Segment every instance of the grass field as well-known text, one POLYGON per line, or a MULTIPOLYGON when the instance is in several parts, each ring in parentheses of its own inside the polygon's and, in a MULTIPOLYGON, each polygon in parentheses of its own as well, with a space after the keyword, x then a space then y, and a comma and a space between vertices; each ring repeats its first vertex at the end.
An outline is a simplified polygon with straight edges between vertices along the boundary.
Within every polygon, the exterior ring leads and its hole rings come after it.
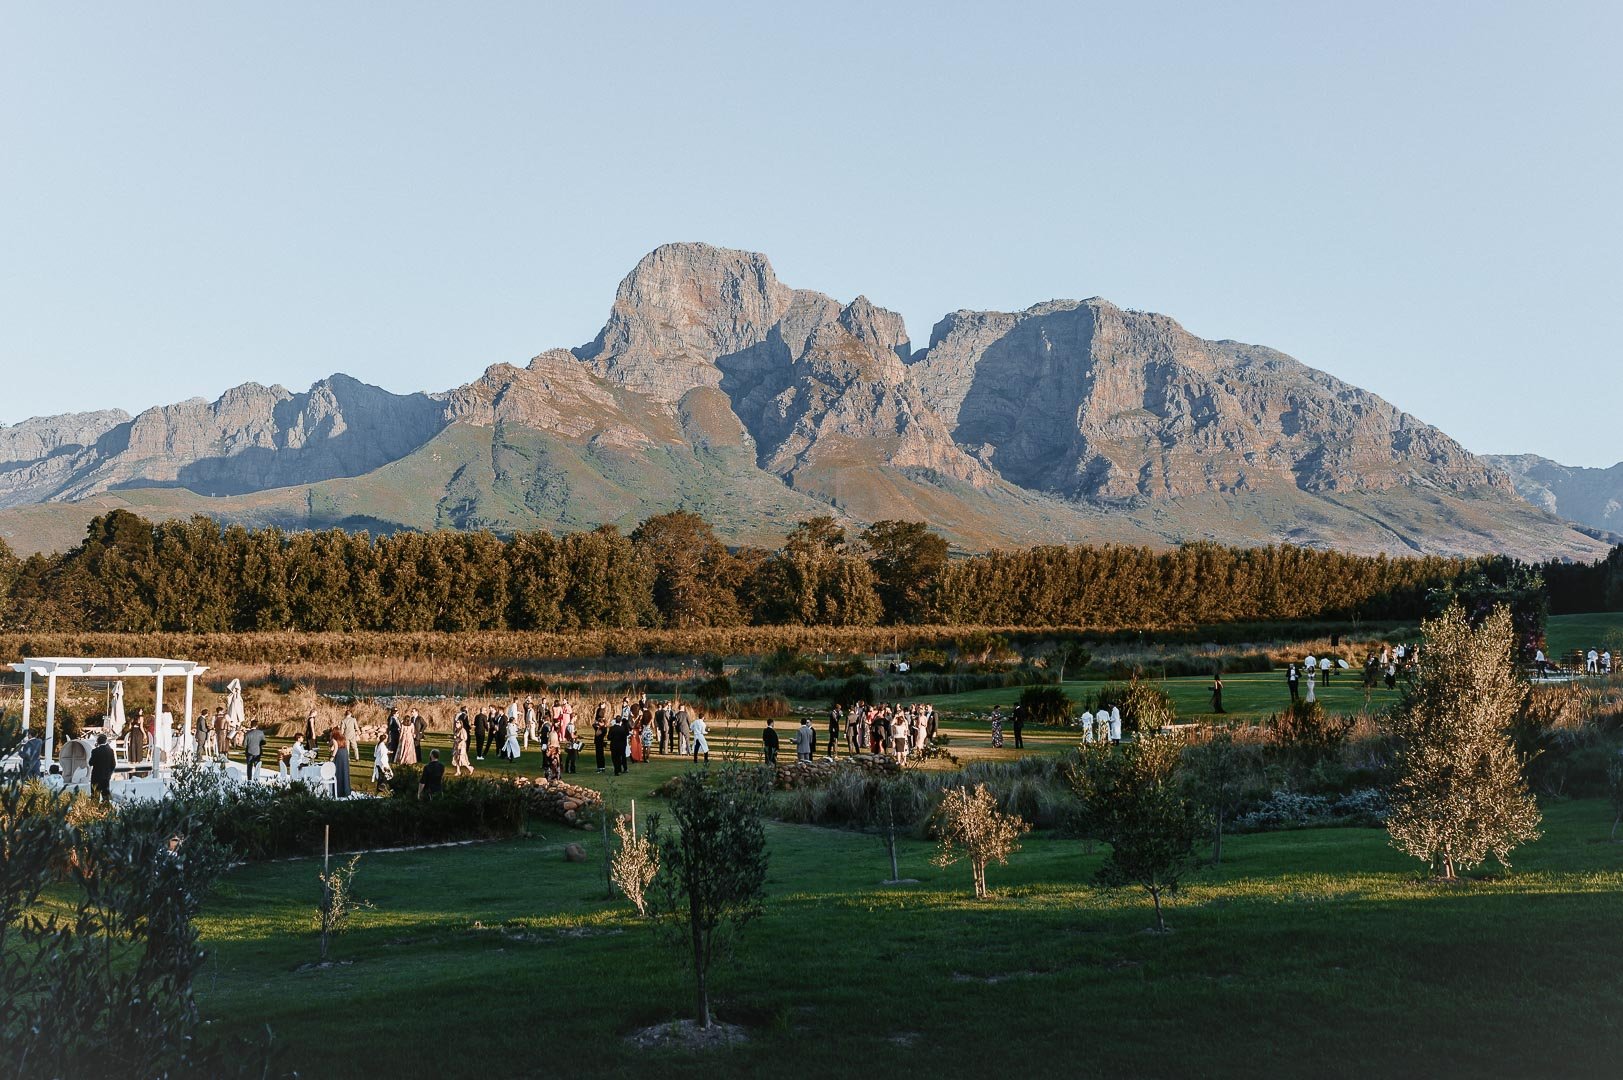
POLYGON ((1580 615, 1552 616, 1547 623, 1546 634, 1547 654, 1558 657, 1577 649, 1602 649, 1610 647, 1616 656, 1623 641, 1623 611, 1580 615))
POLYGON ((268 1023, 303 1076, 842 1076, 854 1073, 953 1076, 1615 1076, 1623 1042, 1623 846, 1606 843, 1609 808, 1591 800, 1549 806, 1545 837, 1518 852, 1516 872, 1444 889, 1424 882, 1377 830, 1319 830, 1239 837, 1226 846, 1224 866, 1202 872, 1169 910, 1170 935, 1151 935, 1148 901, 1090 884, 1099 859, 1074 842, 1039 836, 990 876, 992 899, 969 900, 967 869, 934 867, 925 843, 906 844, 902 872, 918 884, 885 888, 881 846, 861 835, 773 824, 768 908, 719 975, 720 1016, 752 1027, 749 1045, 699 1054, 634 1050, 623 1039, 629 1031, 686 1015, 690 993, 670 945, 620 903, 605 902, 595 837, 586 864, 566 863, 560 848, 582 834, 545 827, 525 840, 364 858, 356 893, 376 903, 336 945, 337 965, 318 970, 309 918, 318 893, 313 860, 256 865, 233 871, 210 902, 201 925, 210 956, 198 986, 211 1031, 252 1033, 268 1023))

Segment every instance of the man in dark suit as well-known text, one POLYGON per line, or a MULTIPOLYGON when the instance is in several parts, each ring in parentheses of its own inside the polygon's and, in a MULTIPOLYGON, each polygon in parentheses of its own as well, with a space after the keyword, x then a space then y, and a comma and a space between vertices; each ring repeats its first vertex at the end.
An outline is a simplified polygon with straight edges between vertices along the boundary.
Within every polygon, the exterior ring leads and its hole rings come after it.
POLYGON ((484 760, 487 743, 488 729, 486 710, 482 706, 475 715, 474 724, 474 729, 476 748, 476 760, 484 760))
POLYGON ((113 749, 109 744, 105 733, 97 736, 97 743, 90 755, 91 787, 94 796, 104 800, 110 800, 110 781, 115 769, 116 761, 113 749))
POLYGON ((609 738, 614 776, 628 772, 627 755, 629 732, 628 720, 617 716, 609 728, 609 738))
POLYGON ((776 763, 780 742, 779 735, 775 728, 773 719, 769 717, 766 721, 766 725, 762 736, 764 749, 765 763, 771 765, 776 763))

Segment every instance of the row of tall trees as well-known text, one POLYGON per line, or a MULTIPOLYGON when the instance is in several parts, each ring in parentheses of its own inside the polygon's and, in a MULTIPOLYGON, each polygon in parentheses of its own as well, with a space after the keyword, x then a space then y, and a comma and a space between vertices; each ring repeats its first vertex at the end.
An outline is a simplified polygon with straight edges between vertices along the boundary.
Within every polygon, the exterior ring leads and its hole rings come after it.
POLYGON ((1592 564, 1570 563, 1547 564, 1542 570, 1548 589, 1550 611, 1554 614, 1567 614, 1623 610, 1623 545, 1618 545, 1611 550, 1607 558, 1592 564))
POLYGON ((881 521, 852 538, 830 517, 803 521, 777 550, 727 548, 704 519, 683 511, 651 517, 627 535, 610 526, 564 536, 535 531, 504 539, 487 532, 400 533, 378 538, 336 530, 292 533, 224 527, 204 516, 153 524, 123 510, 94 519, 82 544, 66 553, 18 560, 0 543, 0 621, 22 629, 209 632, 296 629, 310 631, 539 630, 746 625, 866 626, 884 623, 1128 627, 1327 617, 1404 618, 1426 613, 1430 595, 1466 578, 1505 579, 1526 571, 1507 560, 1367 557, 1289 547, 1238 549, 1203 543, 1168 551, 1126 546, 1052 546, 950 558, 946 541, 919 522, 881 521))

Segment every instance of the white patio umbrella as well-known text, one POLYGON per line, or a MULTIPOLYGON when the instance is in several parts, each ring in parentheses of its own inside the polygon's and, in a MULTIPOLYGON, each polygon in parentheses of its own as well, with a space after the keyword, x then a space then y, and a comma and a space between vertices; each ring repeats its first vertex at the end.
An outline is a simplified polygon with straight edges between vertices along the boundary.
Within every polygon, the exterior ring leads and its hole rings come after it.
POLYGON ((114 737, 121 737, 125 731, 126 725, 124 698, 124 685, 121 680, 114 682, 111 691, 111 702, 109 707, 107 724, 112 730, 114 737))

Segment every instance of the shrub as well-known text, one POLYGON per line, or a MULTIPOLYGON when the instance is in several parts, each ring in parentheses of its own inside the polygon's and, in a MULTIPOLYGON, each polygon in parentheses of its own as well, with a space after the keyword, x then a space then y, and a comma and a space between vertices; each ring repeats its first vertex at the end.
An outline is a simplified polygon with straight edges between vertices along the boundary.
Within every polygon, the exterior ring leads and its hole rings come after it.
POLYGON ((1074 708, 1074 701, 1058 686, 1033 686, 1025 690, 1018 699, 1018 704, 1024 708, 1028 722, 1055 727, 1069 726, 1074 708))

